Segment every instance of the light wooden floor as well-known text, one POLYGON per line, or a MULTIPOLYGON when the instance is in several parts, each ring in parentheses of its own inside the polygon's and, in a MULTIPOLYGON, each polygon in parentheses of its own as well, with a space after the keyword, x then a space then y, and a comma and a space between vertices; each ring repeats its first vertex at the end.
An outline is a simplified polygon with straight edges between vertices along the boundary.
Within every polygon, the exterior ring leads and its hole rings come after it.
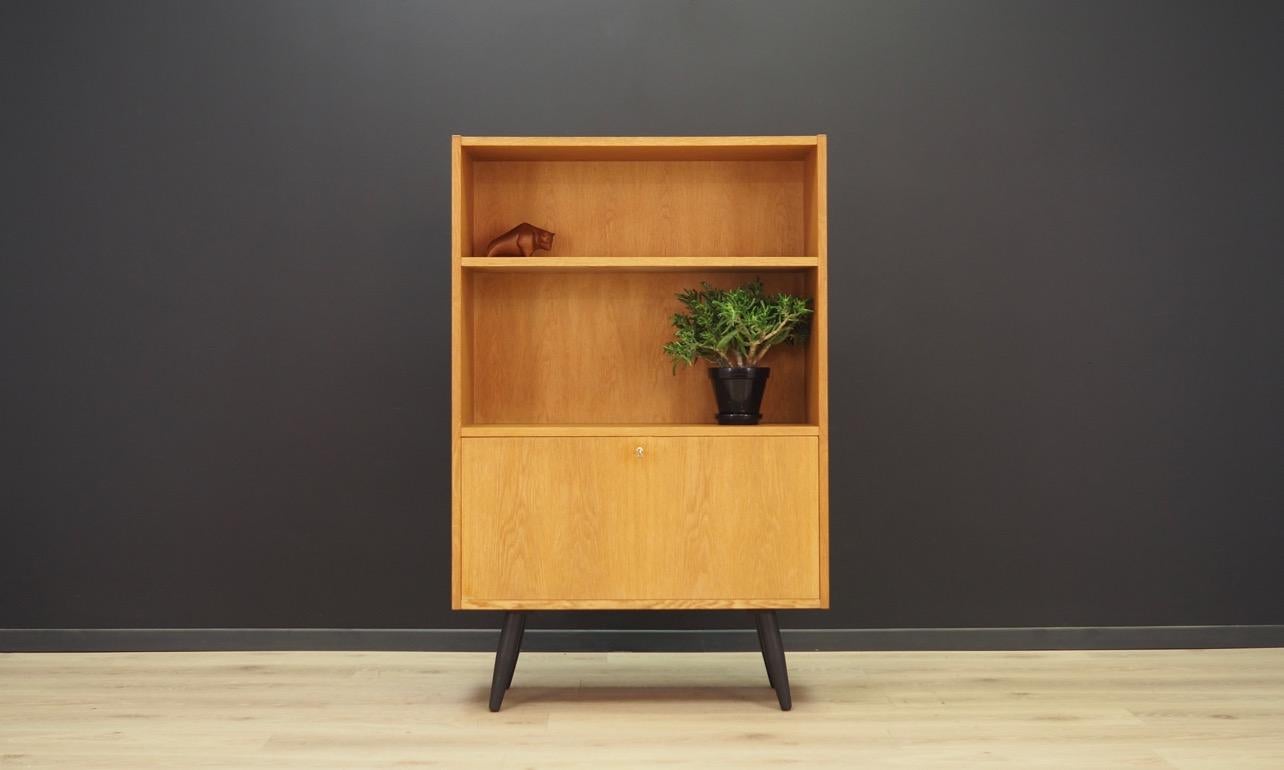
POLYGON ((1181 770, 1284 769, 1284 649, 1211 651, 967 653, 790 653, 794 711, 779 712, 757 654, 524 654, 502 713, 490 714, 484 702, 494 655, 463 653, 189 653, 0 655, 0 767, 117 768, 373 768, 396 767, 495 768, 776 768, 1165 768, 1181 770))

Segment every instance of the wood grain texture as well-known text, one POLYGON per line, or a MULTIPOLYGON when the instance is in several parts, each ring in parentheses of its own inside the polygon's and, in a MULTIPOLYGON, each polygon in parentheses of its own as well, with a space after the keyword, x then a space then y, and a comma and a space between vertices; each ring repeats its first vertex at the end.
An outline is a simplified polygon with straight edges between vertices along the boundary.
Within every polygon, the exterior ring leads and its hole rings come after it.
POLYGON ((805 255, 804 162, 800 161, 485 161, 474 162, 472 256, 484 256, 488 241, 523 221, 557 233, 549 256, 654 257, 697 255, 708 257, 805 255))
POLYGON ((461 265, 466 269, 498 271, 541 271, 562 272, 583 270, 600 271, 620 270, 637 271, 660 270, 710 270, 735 269, 755 271, 790 270, 816 267, 819 261, 814 257, 550 257, 537 254, 530 257, 465 257, 461 265))
POLYGON ((619 600, 611 599, 567 600, 481 599, 464 597, 460 609, 495 610, 735 610, 822 609, 819 597, 799 598, 681 599, 665 599, 619 600))
POLYGON ((817 136, 660 137, 527 137, 462 137, 462 145, 469 156, 478 160, 798 160, 809 156, 817 142, 817 136))
POLYGON ((749 437, 468 438, 463 440, 463 603, 507 601, 607 601, 670 602, 685 600, 817 599, 819 553, 816 475, 817 443, 816 437, 749 437))
POLYGON ((0 766, 62 770, 171 770, 175 768, 383 769, 425 765, 477 770, 638 768, 801 768, 891 770, 1031 770, 1277 770, 1284 766, 1284 649, 1247 650, 1043 652, 789 652, 794 711, 782 714, 766 684, 759 653, 524 653, 502 713, 487 713, 486 691, 494 653, 349 652, 37 654, 0 654, 0 766))
MULTIPOLYGON (((564 274, 524 273, 476 273, 471 301, 475 327, 473 361, 475 369, 472 423, 714 423, 717 410, 705 363, 675 370, 660 348, 672 338, 671 315, 682 308, 674 294, 705 281, 721 287, 737 286, 754 275, 734 272, 579 272, 564 274)), ((807 348, 780 345, 769 353, 766 362, 772 369, 762 408, 765 421, 773 423, 807 423, 807 348)), ((802 293, 807 285, 805 271, 761 274, 767 290, 802 293)))
POLYGON ((671 424, 663 423, 651 424, 609 425, 596 423, 590 424, 496 424, 464 426, 461 434, 466 437, 516 437, 581 436, 711 436, 734 437, 770 436, 819 436, 820 432, 817 426, 797 424, 722 425, 714 424, 671 424))
POLYGON ((470 216, 466 195, 470 187, 470 163, 462 154, 461 137, 455 134, 452 138, 451 175, 452 225, 451 270, 451 401, 452 483, 451 529, 452 557, 451 589, 452 607, 460 607, 460 544, 461 522, 460 453, 461 425, 472 420, 473 385, 471 375, 471 337, 472 313, 465 306, 466 298, 472 294, 472 278, 462 271, 460 262, 467 248, 470 216))
POLYGON ((817 270, 808 274, 808 287, 814 308, 808 362, 808 419, 820 428, 818 476, 820 515, 821 562, 820 569, 820 594, 822 608, 830 607, 829 530, 829 408, 828 340, 829 318, 828 285, 827 169, 827 137, 819 134, 815 154, 809 160, 807 186, 810 202, 807 219, 810 225, 808 247, 818 258, 817 270))
POLYGON ((452 165, 452 605, 456 608, 778 608, 828 606, 826 318, 825 137, 454 137, 452 165), (680 307, 673 295, 706 280, 721 287, 739 284, 759 274, 769 290, 812 295, 816 300, 816 330, 807 346, 775 348, 763 410, 767 424, 752 428, 715 426, 713 396, 704 365, 673 371, 659 348, 672 336, 668 318, 680 307), (558 232, 552 252, 520 260, 476 258, 490 238, 523 220, 558 232), (643 468, 623 466, 597 442, 636 442, 662 451, 643 468), (739 507, 788 558, 768 562, 762 539, 745 539, 753 527, 731 527, 719 512, 739 507), (580 441, 575 452, 532 453, 534 443, 553 444, 580 441), (716 563, 730 553, 753 555, 757 573, 740 562, 716 563), (799 441, 809 447, 801 456, 768 454, 799 441), (725 540, 732 551, 709 550, 725 540))

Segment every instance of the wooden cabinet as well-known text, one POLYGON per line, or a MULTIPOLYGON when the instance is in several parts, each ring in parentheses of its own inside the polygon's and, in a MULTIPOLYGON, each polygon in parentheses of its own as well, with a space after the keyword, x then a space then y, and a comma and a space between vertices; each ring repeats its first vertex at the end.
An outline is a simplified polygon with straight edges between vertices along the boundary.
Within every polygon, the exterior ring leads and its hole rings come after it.
POLYGON ((454 138, 452 274, 453 606, 458 609, 677 608, 819 608, 828 606, 828 468, 825 136, 788 137, 454 138), (670 336, 677 291, 706 282, 729 287, 758 276, 771 289, 813 297, 815 313, 807 345, 773 350, 765 363, 772 368, 760 426, 719 426, 705 365, 674 371, 660 349, 670 336), (556 232, 553 248, 527 257, 484 257, 488 240, 523 221, 556 232))

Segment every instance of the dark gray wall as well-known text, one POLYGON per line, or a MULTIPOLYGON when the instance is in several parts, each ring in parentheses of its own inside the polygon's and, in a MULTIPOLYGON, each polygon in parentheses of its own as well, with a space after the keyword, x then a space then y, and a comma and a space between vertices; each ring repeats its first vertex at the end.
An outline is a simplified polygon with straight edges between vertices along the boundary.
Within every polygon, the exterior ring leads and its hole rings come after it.
MULTIPOLYGON (((0 246, 0 627, 492 627, 494 616, 449 611, 448 356, 449 134, 827 134, 830 138, 833 611, 789 617, 790 626, 859 627, 1284 623, 1284 398, 1284 114, 1280 4, 1151 2, 468 2, 8 2, 0 6, 0 246)), ((743 617, 680 614, 547 617, 542 625, 743 626, 743 617)))

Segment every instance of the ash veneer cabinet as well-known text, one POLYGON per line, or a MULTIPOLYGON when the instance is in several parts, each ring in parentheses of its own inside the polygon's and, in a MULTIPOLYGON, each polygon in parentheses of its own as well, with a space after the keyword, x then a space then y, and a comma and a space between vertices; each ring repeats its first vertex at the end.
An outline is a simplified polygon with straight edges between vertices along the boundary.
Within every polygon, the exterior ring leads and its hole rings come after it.
POLYGON ((784 709, 791 704, 775 609, 828 608, 828 507, 826 137, 820 136, 735 137, 452 137, 452 604, 455 609, 506 610, 489 705, 497 711, 513 674, 528 611, 558 609, 732 609, 753 610, 770 680, 784 709), (769 288, 812 297, 815 313, 807 346, 774 348, 766 362, 772 369, 759 426, 719 426, 705 365, 680 369, 675 377, 660 347, 669 339, 677 292, 705 281, 728 288, 756 276, 769 288), (553 250, 525 257, 483 257, 490 239, 523 221, 556 232, 553 250))

